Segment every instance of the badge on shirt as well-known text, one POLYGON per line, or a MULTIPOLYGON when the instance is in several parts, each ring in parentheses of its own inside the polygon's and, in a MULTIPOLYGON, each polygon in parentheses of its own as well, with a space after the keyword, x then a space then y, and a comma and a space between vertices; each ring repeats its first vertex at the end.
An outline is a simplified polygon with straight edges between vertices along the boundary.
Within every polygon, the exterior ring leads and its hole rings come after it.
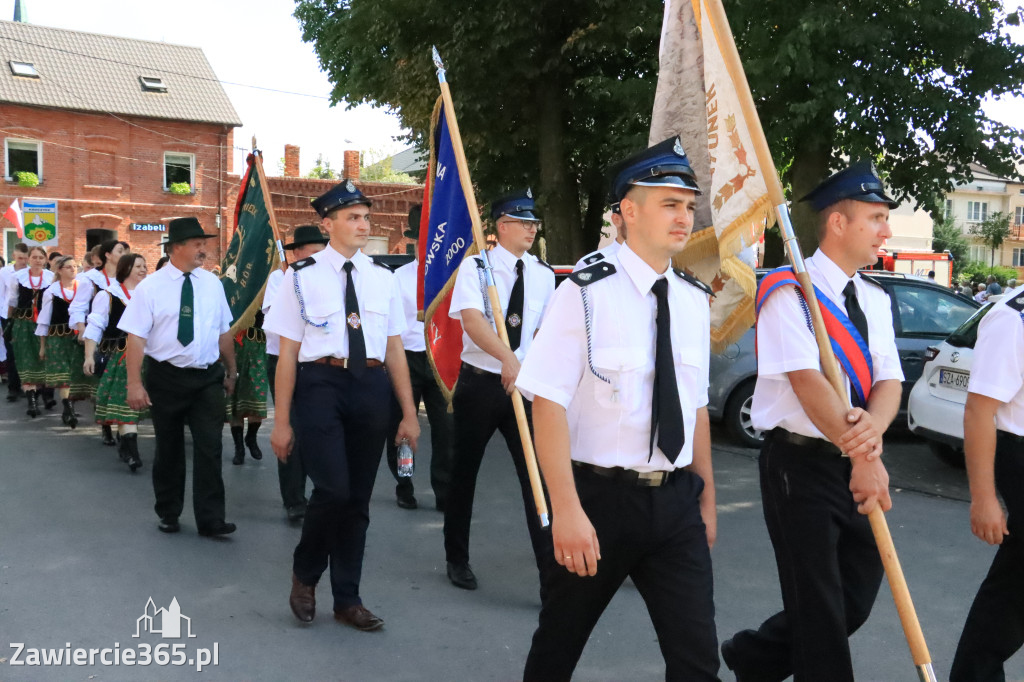
POLYGON ((361 321, 359 315, 353 312, 347 318, 347 324, 353 329, 359 329, 361 325, 361 321))
POLYGON ((508 317, 507 322, 511 327, 516 328, 520 326, 522 322, 521 317, 517 314, 513 313, 508 317))

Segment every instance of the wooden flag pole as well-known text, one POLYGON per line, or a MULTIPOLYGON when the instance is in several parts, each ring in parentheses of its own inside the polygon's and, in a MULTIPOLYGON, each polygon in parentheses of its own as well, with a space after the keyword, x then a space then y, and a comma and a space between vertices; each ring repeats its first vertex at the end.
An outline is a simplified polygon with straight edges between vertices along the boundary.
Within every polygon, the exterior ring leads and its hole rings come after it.
MULTIPOLYGON (((484 263, 488 295, 498 336, 505 345, 510 348, 504 317, 487 252, 477 204, 470 177, 449 87, 446 81, 444 66, 437 50, 433 47, 433 60, 436 66, 445 111, 461 182, 471 220, 474 239, 484 263)), ((517 389, 513 389, 511 396, 536 509, 542 528, 549 525, 549 515, 522 396, 517 389)))
POLYGON ((281 270, 286 272, 288 264, 279 230, 276 222, 276 218, 268 186, 262 164, 262 152, 256 148, 256 136, 252 136, 252 150, 258 178, 264 198, 264 202, 268 213, 268 217, 275 240, 278 253, 281 270))
MULTIPOLYGON (((715 39, 723 55, 726 67, 737 92, 742 110, 776 213, 792 266, 810 310, 823 372, 842 400, 846 402, 846 386, 828 337, 810 278, 792 224, 788 207, 758 115, 721 0, 701 0, 708 12, 715 39)), ((895 603, 919 678, 924 682, 936 682, 930 655, 892 539, 884 513, 877 505, 868 516, 895 603)))

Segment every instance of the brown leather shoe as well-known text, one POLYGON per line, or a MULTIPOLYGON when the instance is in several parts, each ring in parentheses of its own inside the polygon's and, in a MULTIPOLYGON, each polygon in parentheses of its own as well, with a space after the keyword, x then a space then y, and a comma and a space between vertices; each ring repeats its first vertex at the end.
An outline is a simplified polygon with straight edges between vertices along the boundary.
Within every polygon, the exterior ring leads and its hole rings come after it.
POLYGON ((335 619, 342 623, 349 625, 362 631, 372 631, 377 630, 383 627, 384 621, 372 613, 362 605, 354 605, 341 610, 335 610, 334 615, 335 619))
POLYGON ((315 611, 315 586, 307 586, 300 582, 294 574, 292 576, 292 587, 289 602, 291 609, 296 617, 305 624, 314 621, 315 611))

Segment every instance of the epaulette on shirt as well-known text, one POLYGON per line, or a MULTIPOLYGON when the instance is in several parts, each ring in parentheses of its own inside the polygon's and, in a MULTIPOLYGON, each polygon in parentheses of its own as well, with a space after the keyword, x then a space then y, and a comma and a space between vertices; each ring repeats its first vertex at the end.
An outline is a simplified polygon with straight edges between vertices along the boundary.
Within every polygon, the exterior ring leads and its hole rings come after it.
POLYGON ((605 278, 615 273, 616 269, 611 263, 603 262, 599 262, 577 271, 569 275, 569 279, 581 287, 583 287, 605 278))
POLYGON ((550 264, 543 260, 539 258, 536 258, 537 262, 541 265, 547 268, 553 272, 554 272, 554 268, 550 264))
POLYGON ((866 282, 875 286, 884 291, 886 291, 885 287, 877 280, 872 277, 867 275, 861 274, 861 279, 866 282))
POLYGON ((487 268, 484 263, 483 258, 478 255, 472 257, 475 261, 477 267, 482 270, 487 268))
POLYGON ((309 257, 302 259, 291 264, 291 268, 297 271, 314 264, 316 262, 314 256, 309 256, 309 257))
POLYGON ((589 266, 600 261, 605 259, 605 256, 599 251, 595 251, 583 257, 581 260, 584 266, 589 266))
POLYGON ((1013 298, 1006 301, 1006 305, 1011 308, 1024 315, 1024 291, 1013 298))
POLYGON ((375 265, 393 273, 394 271, 390 266, 384 263, 378 261, 374 259, 371 259, 374 264, 375 265))
POLYGON ((711 287, 682 270, 673 267, 673 270, 680 278, 709 295, 714 298, 715 294, 711 287))

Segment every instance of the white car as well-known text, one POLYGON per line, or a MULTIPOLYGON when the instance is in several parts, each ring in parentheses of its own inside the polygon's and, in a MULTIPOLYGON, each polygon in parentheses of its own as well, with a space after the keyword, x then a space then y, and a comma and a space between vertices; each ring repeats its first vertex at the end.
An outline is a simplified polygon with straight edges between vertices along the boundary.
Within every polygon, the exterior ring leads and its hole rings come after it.
POLYGON ((947 338, 935 346, 929 347, 925 355, 925 363, 922 374, 911 391, 908 404, 908 425, 911 431, 927 440, 933 452, 941 459, 954 466, 964 468, 963 439, 963 418, 975 342, 980 321, 992 307, 990 303, 979 310, 947 338))

